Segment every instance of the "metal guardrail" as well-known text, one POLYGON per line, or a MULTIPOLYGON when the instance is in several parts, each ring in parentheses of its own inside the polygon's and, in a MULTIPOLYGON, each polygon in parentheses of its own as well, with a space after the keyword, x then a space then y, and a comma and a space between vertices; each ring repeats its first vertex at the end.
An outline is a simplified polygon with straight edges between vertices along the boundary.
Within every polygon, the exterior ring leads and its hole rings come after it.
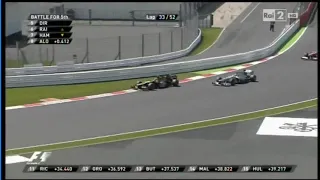
POLYGON ((28 75, 45 74, 49 74, 69 72, 83 71, 98 70, 105 69, 120 68, 138 66, 148 63, 154 63, 163 61, 177 58, 182 57, 186 55, 192 51, 201 41, 202 34, 199 28, 199 33, 192 43, 185 49, 168 53, 151 56, 147 56, 127 59, 107 61, 101 62, 90 63, 78 64, 70 64, 66 65, 62 63, 55 66, 41 66, 35 67, 13 68, 6 68, 6 76, 28 75))
POLYGON ((177 73, 200 70, 214 68, 249 62, 270 56, 277 52, 280 47, 299 29, 299 19, 287 29, 278 39, 268 46, 264 48, 248 52, 224 56, 195 60, 186 62, 182 62, 147 66, 118 69, 104 70, 100 70, 85 72, 60 73, 54 74, 30 75, 6 77, 6 87, 19 87, 34 86, 53 85, 72 84, 83 83, 98 82, 136 78, 152 76, 167 73, 177 73))

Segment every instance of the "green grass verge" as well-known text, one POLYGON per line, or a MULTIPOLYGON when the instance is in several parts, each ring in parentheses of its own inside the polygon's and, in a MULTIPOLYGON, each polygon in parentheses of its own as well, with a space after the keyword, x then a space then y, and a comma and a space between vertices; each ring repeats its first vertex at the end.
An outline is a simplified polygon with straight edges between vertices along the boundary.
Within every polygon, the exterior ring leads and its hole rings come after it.
MULTIPOLYGON (((80 97, 90 95, 99 94, 118 91, 128 89, 130 89, 130 86, 136 83, 138 79, 131 79, 129 80, 114 81, 108 82, 97 83, 83 84, 71 85, 49 86, 32 87, 22 88, 6 88, 6 107, 37 102, 42 99, 49 98, 54 98, 63 99, 76 97, 80 97)), ((184 73, 178 75, 178 79, 183 79, 188 77, 197 76, 193 73, 184 73)), ((145 81, 146 80, 151 80, 153 77, 149 78, 139 78, 139 80, 145 81)))
MULTIPOLYGON (((36 87, 18 88, 6 88, 6 107, 11 106, 33 103, 38 102, 42 99, 51 98, 65 99, 68 98, 78 97, 91 95, 105 93, 128 89, 139 79, 132 79, 128 80, 114 81, 100 83, 96 83, 73 85, 47 86, 36 87)), ((212 44, 216 39, 221 31, 221 28, 210 28, 206 29, 203 29, 203 39, 201 44, 191 53, 195 54, 194 52, 201 52, 212 44)), ((178 79, 183 79, 194 76, 197 76, 198 74, 190 72, 192 73, 186 73, 178 74, 178 79)), ((138 78, 143 81, 152 79, 153 77, 149 78, 138 78)))
POLYGON ((300 38, 305 32, 307 28, 305 27, 302 28, 297 32, 296 33, 284 46, 280 49, 279 53, 282 53, 286 51, 300 38))
POLYGON ((19 68, 23 67, 23 62, 22 61, 14 60, 6 60, 5 64, 6 66, 6 68, 19 68))
POLYGON ((200 44, 191 52, 189 56, 197 55, 198 54, 206 49, 214 43, 219 36, 222 30, 222 28, 203 28, 202 31, 202 40, 200 44))
POLYGON ((164 127, 150 130, 146 130, 142 132, 134 132, 124 133, 120 135, 113 135, 102 137, 98 137, 89 139, 79 140, 71 142, 65 142, 57 143, 49 145, 40 145, 35 147, 31 147, 12 149, 6 150, 6 156, 9 155, 26 154, 31 153, 35 151, 49 151, 79 147, 94 145, 98 144, 114 142, 135 139, 153 136, 171 133, 184 131, 202 128, 230 123, 238 122, 260 118, 284 113, 317 106, 318 100, 316 99, 297 103, 280 107, 275 107, 275 108, 257 111, 255 112, 242 114, 229 117, 221 118, 199 122, 184 124, 168 127, 164 127))

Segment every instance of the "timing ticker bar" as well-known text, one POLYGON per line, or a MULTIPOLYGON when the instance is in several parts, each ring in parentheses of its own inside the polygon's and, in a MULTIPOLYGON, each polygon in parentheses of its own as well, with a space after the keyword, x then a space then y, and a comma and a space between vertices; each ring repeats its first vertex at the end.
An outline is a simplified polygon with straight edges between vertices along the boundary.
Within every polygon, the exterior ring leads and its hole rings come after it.
POLYGON ((50 165, 28 165, 24 168, 24 172, 119 172, 179 172, 238 172, 278 172, 276 173, 285 172, 292 172, 296 166, 290 165, 230 165, 196 165, 192 166, 178 165, 138 165, 134 166, 124 165, 79 165, 81 166, 67 165, 56 166, 50 165))

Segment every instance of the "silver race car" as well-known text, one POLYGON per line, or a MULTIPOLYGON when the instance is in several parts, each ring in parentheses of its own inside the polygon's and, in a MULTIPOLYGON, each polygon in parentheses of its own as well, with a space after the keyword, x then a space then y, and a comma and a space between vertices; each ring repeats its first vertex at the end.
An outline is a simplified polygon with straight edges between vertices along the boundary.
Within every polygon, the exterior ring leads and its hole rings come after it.
POLYGON ((245 84, 251 82, 256 82, 257 80, 257 78, 253 71, 248 69, 246 69, 241 72, 238 72, 230 76, 223 78, 219 77, 215 80, 217 81, 212 82, 213 85, 220 86, 226 86, 226 87, 230 86, 234 86, 237 84, 245 84))
POLYGON ((217 81, 212 82, 213 85, 218 86, 222 86, 226 87, 233 86, 236 84, 236 78, 235 80, 234 76, 227 76, 229 77, 221 78, 223 77, 219 77, 215 80, 217 81))

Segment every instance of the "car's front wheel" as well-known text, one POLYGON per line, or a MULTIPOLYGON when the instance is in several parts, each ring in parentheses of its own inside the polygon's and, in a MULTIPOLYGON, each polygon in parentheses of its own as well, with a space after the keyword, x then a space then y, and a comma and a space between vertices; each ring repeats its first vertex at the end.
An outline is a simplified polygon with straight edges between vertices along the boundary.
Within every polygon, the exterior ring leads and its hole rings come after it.
POLYGON ((257 79, 256 75, 253 75, 251 79, 252 82, 256 82, 257 80, 257 79))
POLYGON ((232 86, 235 86, 236 82, 235 78, 234 80, 233 78, 230 82, 231 87, 232 86))
POLYGON ((159 88, 166 88, 167 87, 167 83, 164 81, 160 81, 159 84, 159 88))
POLYGON ((155 84, 153 83, 149 83, 148 86, 148 90, 154 90, 155 88, 155 84))

